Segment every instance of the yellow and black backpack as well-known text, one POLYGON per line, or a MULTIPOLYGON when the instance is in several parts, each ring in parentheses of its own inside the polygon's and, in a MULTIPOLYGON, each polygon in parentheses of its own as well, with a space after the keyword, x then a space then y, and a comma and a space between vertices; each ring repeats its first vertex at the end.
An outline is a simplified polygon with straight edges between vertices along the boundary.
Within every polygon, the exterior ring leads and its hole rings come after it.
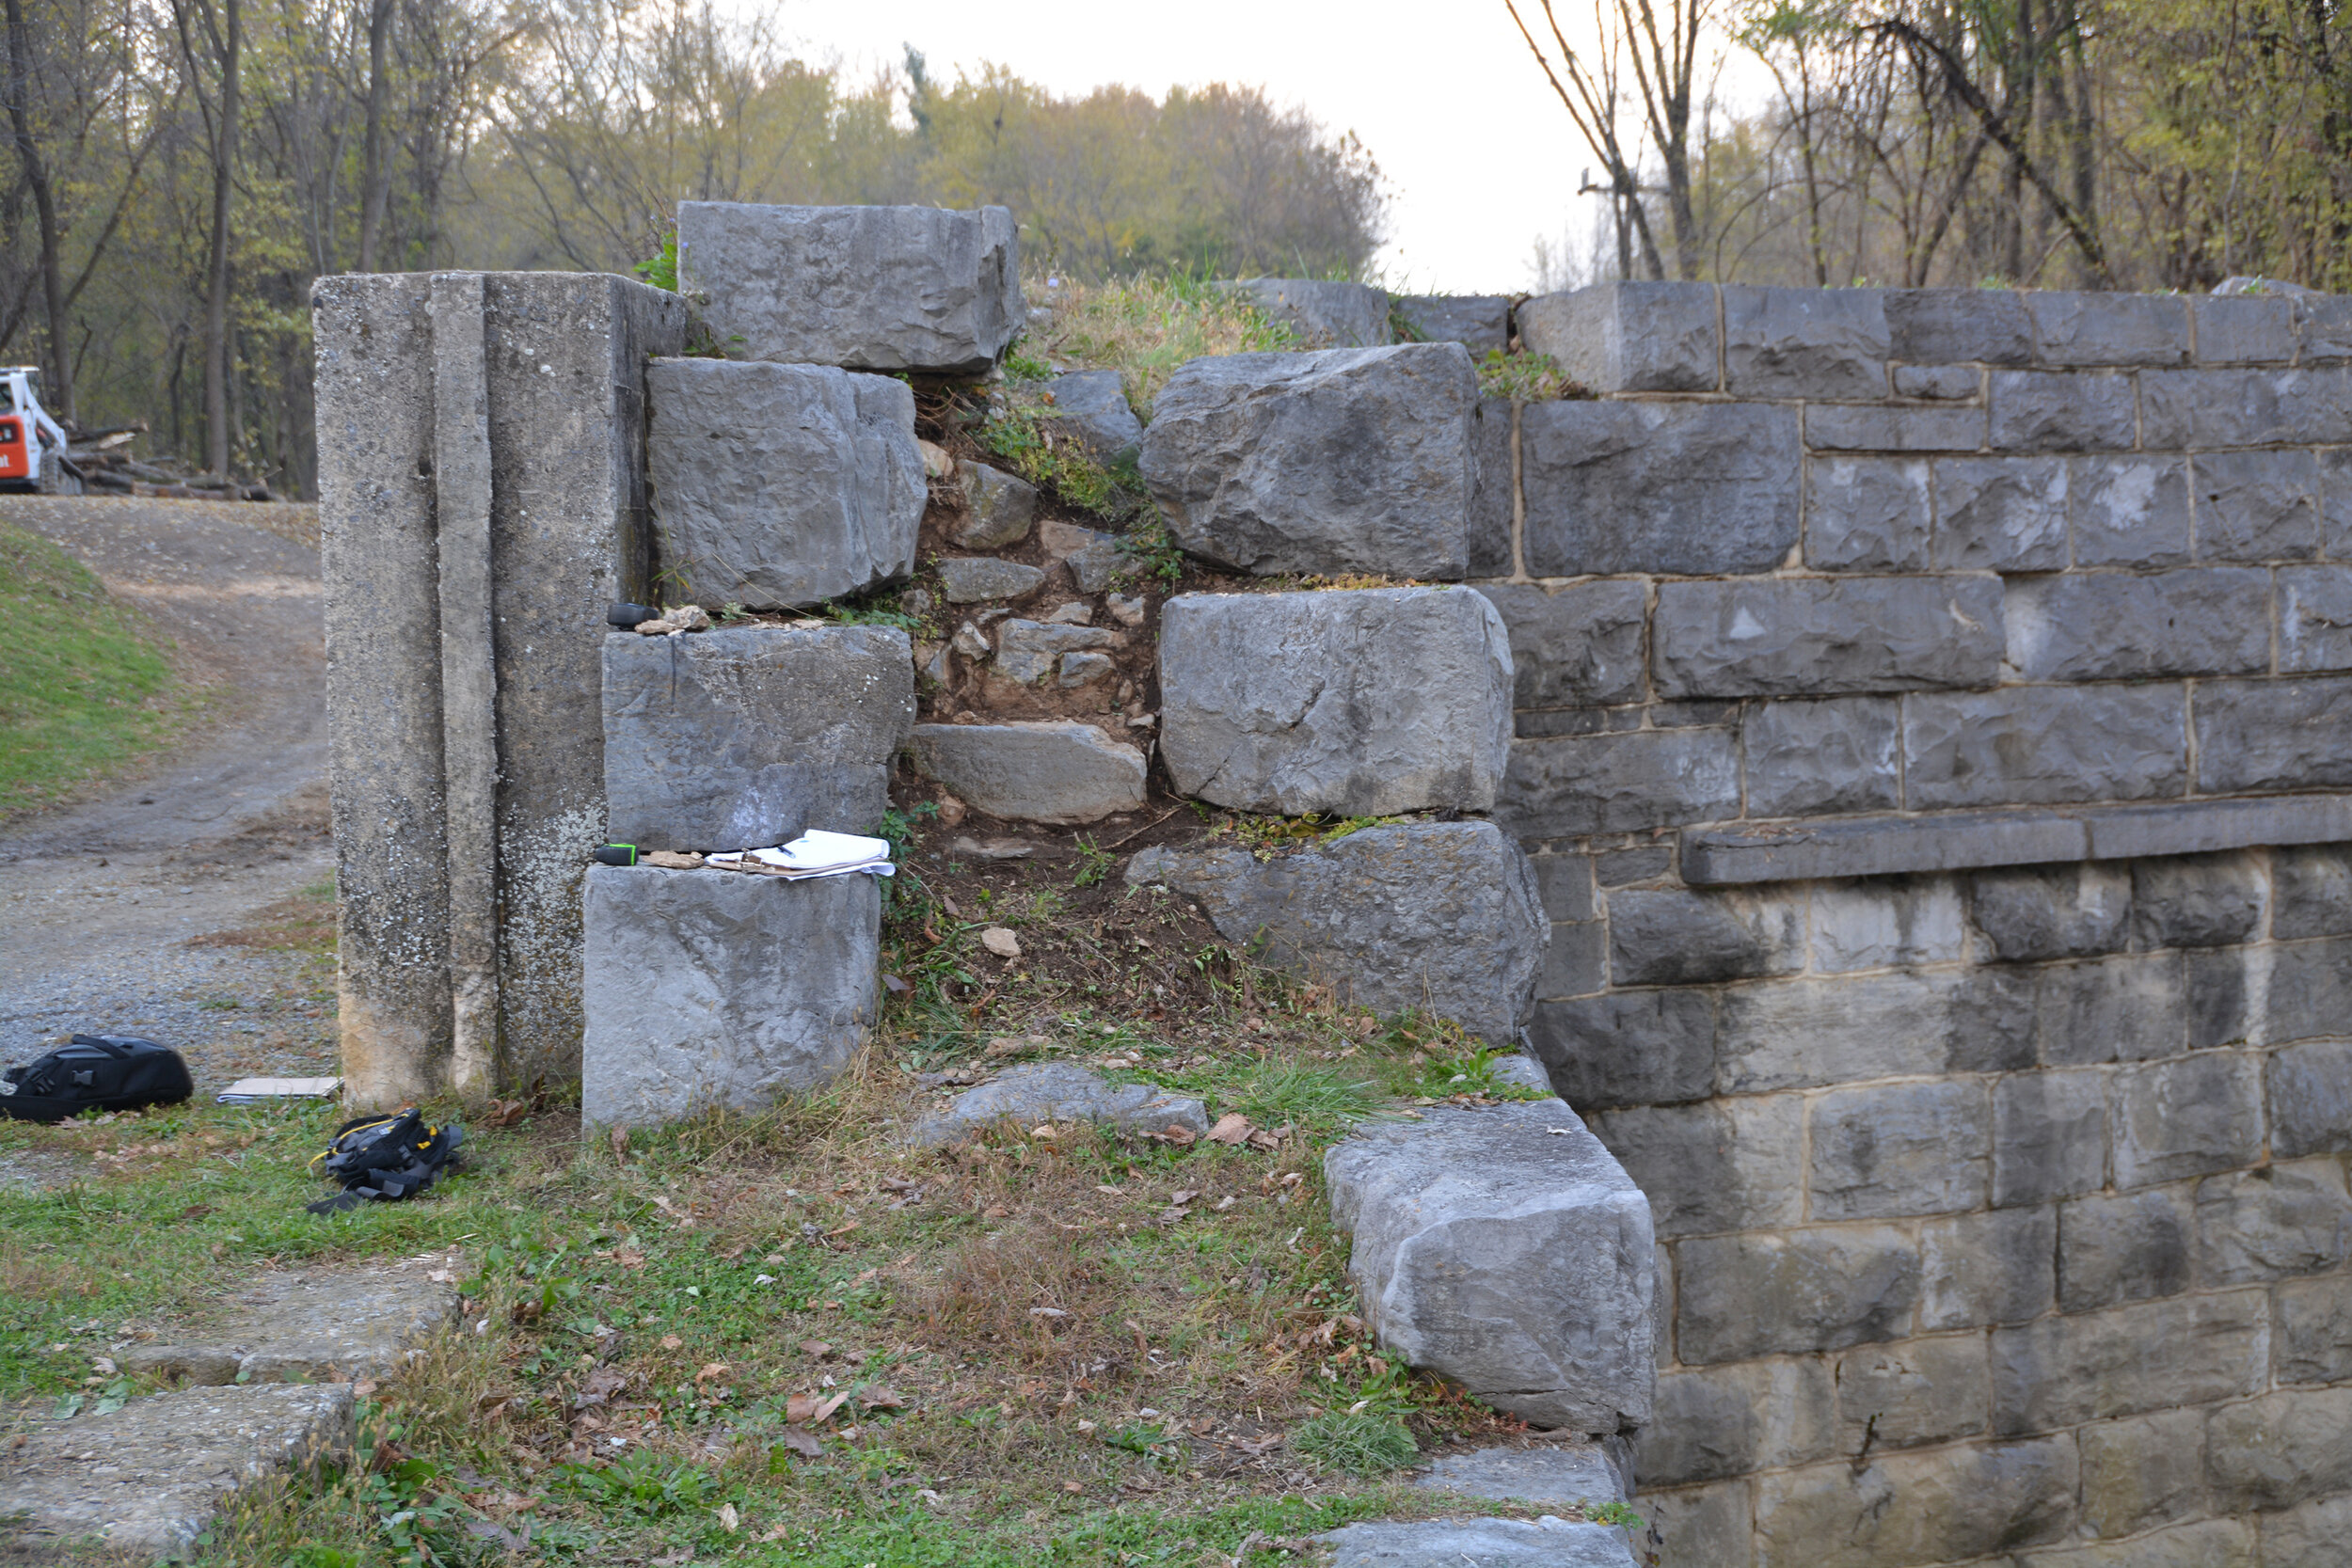
POLYGON ((442 1170, 453 1167, 465 1135, 461 1127, 429 1125, 415 1107, 407 1107, 390 1116, 364 1117, 343 1123, 326 1149, 310 1163, 326 1177, 340 1183, 344 1191, 309 1205, 309 1212, 321 1214, 346 1212, 371 1200, 389 1201, 412 1196, 431 1186, 442 1170))

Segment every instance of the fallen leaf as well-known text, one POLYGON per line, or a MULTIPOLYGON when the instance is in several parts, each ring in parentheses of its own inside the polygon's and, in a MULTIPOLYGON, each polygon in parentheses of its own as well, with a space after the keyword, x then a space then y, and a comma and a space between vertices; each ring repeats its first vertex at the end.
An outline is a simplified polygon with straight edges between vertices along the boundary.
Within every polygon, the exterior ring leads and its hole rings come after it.
POLYGON ((613 1261, 619 1266, 630 1271, 642 1270, 645 1264, 645 1257, 640 1252, 625 1248, 614 1251, 613 1261))
POLYGON ((663 1337, 660 1343, 660 1348, 667 1351, 675 1351, 682 1347, 683 1342, 681 1338, 675 1335, 669 1335, 663 1337))
POLYGON ((487 1126, 494 1128, 511 1127, 519 1121, 529 1110, 529 1103, 523 1100, 506 1101, 494 1099, 483 1119, 487 1126))
POLYGON ((1278 1133, 1264 1130, 1255 1130, 1248 1132, 1245 1140, 1247 1146, 1262 1152, 1273 1152, 1279 1148, 1281 1139, 1278 1133))
POLYGON ((788 1396, 787 1409, 787 1423, 797 1426, 809 1422, 815 1416, 820 1402, 815 1394, 795 1394, 788 1396))
POLYGON ((810 1339, 800 1342, 799 1349, 803 1353, 818 1359, 822 1359, 832 1354, 833 1349, 831 1344, 822 1340, 810 1339))
POLYGON ((1229 1146, 1238 1146, 1250 1137, 1253 1128, 1246 1117, 1238 1112, 1229 1112, 1219 1119, 1207 1134, 1208 1141, 1229 1146))
POLYGON ((1031 1129, 1028 1135, 1034 1140, 1052 1141, 1059 1135, 1049 1122, 1031 1129))
POLYGON ((833 1415, 850 1396, 850 1390, 843 1390, 823 1402, 818 1408, 811 1424, 821 1424, 833 1415))
POLYGON ((705 1365, 696 1373, 695 1382, 699 1384, 728 1375, 731 1370, 730 1363, 715 1361, 705 1365))
POLYGON ((1062 1483, 1065 1493, 1075 1496, 1083 1495, 1084 1487, 1082 1483, 1075 1481, 1069 1481, 1062 1483))
POLYGON ((824 1450, 820 1440, 814 1434, 797 1426, 788 1426, 780 1435, 780 1444, 803 1457, 813 1459, 820 1456, 824 1450))
POLYGON ((981 946, 992 954, 1007 960, 1017 959, 1023 955, 1017 936, 1009 929, 999 926, 984 928, 980 936, 981 946))
POLYGON ((1070 1315, 1066 1310, 1050 1307, 1039 1307, 1028 1309, 1029 1316, 1046 1319, 1061 1319, 1070 1315))
POLYGON ((724 1529, 730 1533, 735 1533, 739 1528, 739 1515, 735 1506, 730 1502, 723 1505, 717 1512, 719 1522, 724 1529))
POLYGON ((354 1384, 352 1388, 353 1398, 362 1400, 372 1397, 377 1390, 379 1386, 376 1381, 371 1378, 363 1378, 354 1384))
POLYGON ((993 1220, 1000 1220, 1009 1217, 1010 1211, 1002 1205, 990 1207, 983 1211, 982 1218, 993 1220))
POLYGON ((609 1144, 615 1164, 625 1164, 628 1153, 629 1146, 629 1128, 625 1124, 617 1124, 611 1129, 609 1134, 609 1144))
POLYGON ((855 1220, 851 1220, 844 1225, 823 1233, 827 1239, 842 1236, 860 1228, 862 1222, 855 1220))
POLYGON ((904 1409, 904 1401, 890 1386, 884 1385, 875 1386, 858 1395, 858 1402, 865 1411, 904 1409))
POLYGON ((1223 1212, 1232 1208, 1237 1200, 1233 1195, 1228 1195, 1215 1206, 1215 1212, 1223 1212))
POLYGON ((1180 1207, 1188 1203, 1200 1196, 1198 1190, 1181 1189, 1171 1193, 1168 1200, 1171 1205, 1180 1207))
POLYGON ((1197 1136, 1192 1131, 1180 1125, 1172 1124, 1162 1132, 1146 1135, 1178 1148, 1188 1148, 1198 1141, 1197 1136))

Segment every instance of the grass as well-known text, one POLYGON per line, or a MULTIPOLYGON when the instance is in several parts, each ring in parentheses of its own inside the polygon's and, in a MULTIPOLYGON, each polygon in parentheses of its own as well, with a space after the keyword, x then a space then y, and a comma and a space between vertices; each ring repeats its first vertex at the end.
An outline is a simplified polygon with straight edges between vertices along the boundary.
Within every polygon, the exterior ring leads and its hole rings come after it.
POLYGON ((1129 403, 1148 423, 1152 402, 1170 375, 1186 361, 1205 356, 1302 347, 1289 327, 1265 316, 1245 294, 1214 289, 1185 277, 1164 277, 1089 284, 1065 278, 1051 286, 1038 279, 1024 284, 1030 304, 1051 309, 1050 322, 1025 337, 1008 369, 1017 381, 1025 368, 1032 376, 1043 373, 1043 360, 1120 372, 1129 403))
POLYGON ((140 613, 112 598, 90 572, 46 539, 0 521, 0 603, 8 611, 10 634, 0 645, 0 818, 55 804, 127 768, 177 735, 190 709, 188 695, 174 678, 165 646, 140 613))

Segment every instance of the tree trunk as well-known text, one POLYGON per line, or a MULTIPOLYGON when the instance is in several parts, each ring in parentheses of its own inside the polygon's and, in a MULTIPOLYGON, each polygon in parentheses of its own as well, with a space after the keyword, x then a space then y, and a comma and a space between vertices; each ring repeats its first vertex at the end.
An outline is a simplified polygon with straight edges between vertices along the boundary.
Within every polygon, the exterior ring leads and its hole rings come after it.
POLYGON ((214 182, 205 325, 205 412, 208 472, 226 476, 230 464, 230 415, 228 378, 230 341, 229 316, 230 274, 230 228, 238 123, 242 36, 241 0, 223 0, 225 37, 221 53, 220 111, 214 150, 214 182))
POLYGON ((60 419, 73 419, 75 403, 58 232, 52 184, 32 129, 30 99, 31 46, 21 0, 5 0, 9 61, 8 111, 24 174, 35 199, 47 323, 51 382, 44 400, 60 419))
POLYGON ((388 89, 386 56, 394 0, 372 0, 368 29, 370 71, 366 108, 364 161, 357 270, 366 273, 377 270, 377 251, 389 197, 389 178, 384 152, 384 111, 388 89))

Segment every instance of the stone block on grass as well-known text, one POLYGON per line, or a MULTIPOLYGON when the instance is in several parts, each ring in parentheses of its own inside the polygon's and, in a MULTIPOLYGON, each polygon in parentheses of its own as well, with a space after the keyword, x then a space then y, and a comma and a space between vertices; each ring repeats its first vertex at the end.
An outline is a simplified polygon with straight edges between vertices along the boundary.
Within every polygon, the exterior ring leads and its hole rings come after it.
POLYGON ((1630 1432, 1648 1421, 1655 1387, 1653 1237, 1648 1203, 1596 1137, 1554 1102, 1536 1101, 1477 1110, 1435 1109, 1420 1122, 1367 1125, 1327 1152, 1324 1164, 1335 1221, 1353 1239, 1349 1268, 1378 1341, 1411 1364, 1457 1383, 1468 1394, 1536 1425, 1606 1436, 1630 1432))
POLYGON ((950 532, 951 541, 962 548, 998 549, 1017 543, 1027 536, 1035 517, 1039 492, 1025 482, 987 465, 967 461, 958 464, 955 477, 967 504, 967 517, 950 532))
POLYGON ((1269 320, 1290 327, 1305 348, 1369 348, 1390 344, 1389 296, 1380 288, 1341 280, 1258 277, 1210 285, 1215 291, 1245 296, 1269 320))
POLYGON ((679 292, 696 300, 716 341, 744 358, 881 371, 976 373, 992 366, 1024 322, 1014 219, 1004 207, 954 211, 917 206, 813 207, 690 201, 677 206, 679 292))
POLYGON ((1146 766, 1141 752, 1082 721, 1051 721, 984 725, 926 724, 913 730, 913 751, 917 768, 979 811, 1002 818, 1065 825, 1090 822, 1117 813, 1140 809, 1145 801, 1146 766))
POLYGON ((1178 1126, 1197 1136, 1206 1135, 1212 1125, 1199 1098, 1170 1094, 1149 1085, 1113 1085, 1091 1072, 1064 1063, 1036 1063, 1011 1067, 991 1081, 958 1095, 948 1107, 918 1123, 907 1136, 913 1144, 927 1147, 954 1143, 1005 1123, 1016 1124, 1023 1132, 1041 1122, 1084 1122, 1155 1133, 1178 1126))
POLYGON ((1375 816, 1424 809, 1486 810, 1493 806, 1508 764, 1514 668, 1503 621, 1487 597, 1467 589, 1404 588, 1262 594, 1184 594, 1163 606, 1161 750, 1178 792, 1246 811, 1375 816))
POLYGON ((1419 295, 1397 298, 1394 308, 1422 341, 1459 341, 1477 358, 1507 349, 1510 333, 1510 300, 1502 295, 1419 295))
POLYGON ((763 626, 669 637, 612 633, 605 638, 603 685, 608 836, 644 849, 730 850, 783 844, 810 828, 865 833, 878 823, 886 808, 889 765, 912 729, 915 707, 911 643, 902 630, 869 626, 795 628, 763 626))
POLYGON ((1113 369, 1072 372, 1058 376, 1047 384, 1057 434, 1073 437, 1089 459, 1105 468, 1135 459, 1139 451, 1143 429, 1126 397, 1120 372, 1113 369))
POLYGON ((1423 343, 1388 347, 1203 357, 1181 367, 1159 394, 1141 447, 1141 473, 1181 548, 1217 564, 1256 573, 1363 573, 1448 580, 1467 576, 1476 466, 1472 444, 1479 392, 1468 351, 1454 343, 1423 343))
POLYGON ((865 874, 795 880, 747 873, 595 865, 588 872, 585 898, 585 1017, 581 1115, 585 1126, 654 1126, 718 1109, 757 1115, 789 1095, 818 1091, 847 1069, 877 1016, 881 895, 875 879, 865 874))
POLYGON ((1549 1514, 1533 1521, 1492 1518, 1356 1523, 1316 1538, 1330 1545, 1333 1568, 1631 1568, 1635 1560, 1623 1529, 1587 1521, 1568 1521, 1549 1514))
POLYGON ((645 370, 650 416, 647 448, 663 567, 680 584, 676 592, 706 606, 738 603, 755 609, 809 607, 909 574, 929 489, 914 432, 914 394, 902 381, 818 366, 673 358, 654 360, 645 370))

